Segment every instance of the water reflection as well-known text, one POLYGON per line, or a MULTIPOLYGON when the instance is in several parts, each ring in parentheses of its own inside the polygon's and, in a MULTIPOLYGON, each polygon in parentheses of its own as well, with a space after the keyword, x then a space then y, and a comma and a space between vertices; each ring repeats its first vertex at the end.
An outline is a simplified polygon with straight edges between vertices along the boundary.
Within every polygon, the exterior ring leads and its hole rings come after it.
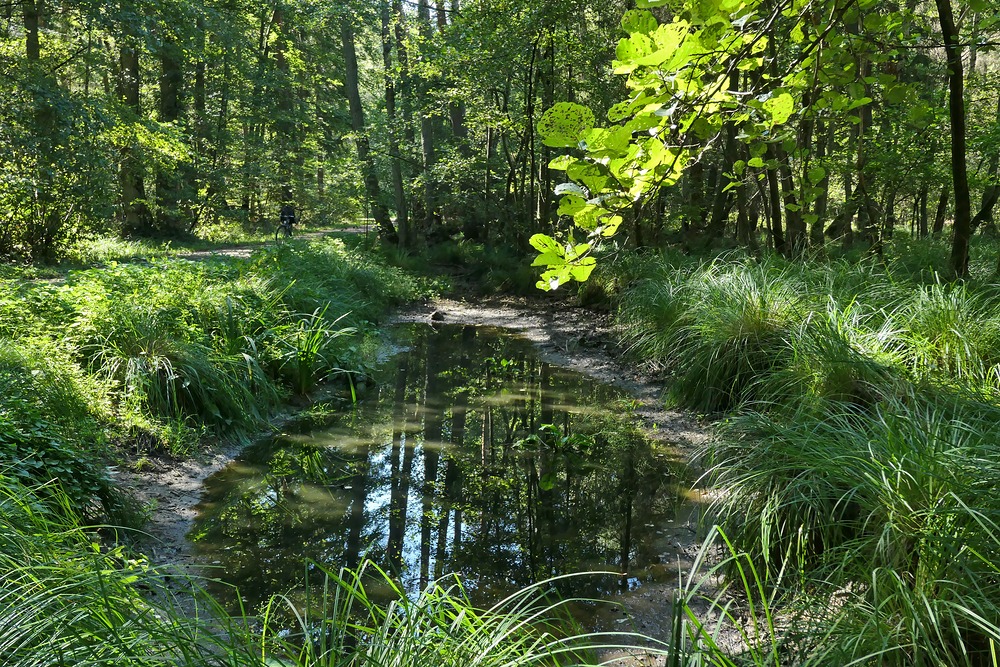
MULTIPOLYGON (((270 596, 300 586, 312 560, 336 570, 371 558, 393 572, 411 589, 453 571, 462 574, 473 596, 486 597, 560 573, 607 568, 641 578, 643 566, 657 562, 650 550, 652 528, 670 516, 675 495, 669 462, 643 436, 617 416, 626 410, 626 398, 618 390, 540 361, 529 343, 497 330, 456 326, 430 327, 409 325, 394 332, 404 351, 386 365, 377 391, 332 426, 285 435, 250 449, 237 462, 208 480, 192 538, 207 562, 219 563, 219 577, 239 587, 251 609, 270 596)), ((615 587, 628 577, 587 580, 590 586, 615 587)))

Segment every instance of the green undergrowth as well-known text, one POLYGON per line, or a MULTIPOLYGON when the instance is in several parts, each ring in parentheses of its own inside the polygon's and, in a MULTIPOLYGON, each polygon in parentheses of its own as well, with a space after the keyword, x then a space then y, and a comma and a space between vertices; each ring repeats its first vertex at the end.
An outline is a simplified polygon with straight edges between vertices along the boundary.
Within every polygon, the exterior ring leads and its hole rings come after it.
POLYGON ((137 667, 168 664, 194 667, 261 664, 245 621, 224 617, 212 599, 199 591, 195 580, 176 579, 176 573, 161 571, 121 547, 109 550, 101 545, 97 530, 82 523, 74 507, 75 501, 50 484, 30 486, 0 470, 0 566, 5 574, 0 581, 0 650, 5 664, 19 667, 128 665, 137 667), (172 594, 171 583, 183 583, 183 595, 172 594))
POLYGON ((510 247, 492 246, 461 240, 449 240, 423 248, 407 250, 391 247, 378 250, 388 263, 394 266, 434 278, 452 291, 458 292, 470 290, 480 294, 509 294, 527 296, 538 296, 538 291, 535 286, 538 279, 538 271, 530 265, 531 261, 525 253, 520 253, 510 247))
POLYGON ((166 257, 70 272, 63 282, 0 281, 0 468, 8 466, 23 480, 44 483, 59 478, 76 505, 109 519, 122 519, 125 508, 113 492, 104 467, 125 452, 188 455, 203 436, 239 438, 261 427, 277 406, 297 396, 306 396, 323 383, 340 382, 348 392, 357 376, 364 375, 373 356, 376 323, 391 307, 427 294, 426 282, 334 240, 296 242, 255 251, 249 259, 218 257, 198 262, 166 257))
MULTIPOLYGON (((918 392, 886 400, 866 411, 849 404, 831 405, 826 416, 745 414, 726 426, 711 452, 713 485, 721 491, 711 511, 760 572, 786 572, 783 589, 810 618, 824 619, 824 633, 832 629, 843 664, 866 656, 881 655, 879 665, 987 665, 991 643, 1000 641, 1000 570, 996 556, 1000 549, 1000 502, 994 492, 1000 482, 1000 460, 995 447, 1000 435, 1000 407, 931 392, 918 392)), ((800 644, 818 638, 800 638, 800 644)))
POLYGON ((865 405, 893 392, 899 383, 937 384, 943 388, 963 388, 989 396, 1000 393, 1000 285, 986 279, 957 284, 945 281, 937 273, 920 270, 903 247, 898 261, 849 263, 845 260, 789 261, 771 256, 763 259, 734 255, 702 260, 679 255, 649 259, 619 297, 619 321, 623 344, 633 357, 656 366, 670 377, 671 396, 676 403, 707 413, 724 412, 750 404, 781 405, 790 397, 808 401, 842 399, 865 405))
MULTIPOLYGON (((618 321, 627 353, 662 371, 672 403, 725 418, 704 455, 712 504, 707 516, 720 525, 727 556, 715 567, 740 593, 737 605, 756 599, 754 637, 743 637, 742 649, 711 640, 710 624, 693 611, 678 620, 674 639, 688 641, 683 664, 993 665, 1000 638, 1000 503, 994 490, 1000 485, 1000 282, 995 279, 995 248, 974 267, 974 279, 956 284, 941 279, 937 244, 929 250, 901 241, 887 248, 886 258, 760 259, 735 254, 712 258, 649 256, 618 290, 618 321)), ((702 594, 719 610, 725 597, 714 591, 702 594)))

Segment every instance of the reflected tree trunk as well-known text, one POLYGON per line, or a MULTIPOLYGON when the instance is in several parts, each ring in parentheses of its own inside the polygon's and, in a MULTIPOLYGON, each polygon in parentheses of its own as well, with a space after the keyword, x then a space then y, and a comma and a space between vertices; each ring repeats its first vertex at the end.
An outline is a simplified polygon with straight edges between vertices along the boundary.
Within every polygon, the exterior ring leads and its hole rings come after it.
POLYGON ((365 508, 367 497, 367 482, 369 477, 370 461, 370 447, 367 443, 361 449, 355 462, 355 473, 352 478, 352 497, 349 509, 348 530, 344 563, 348 569, 357 570, 361 560, 361 555, 366 546, 362 540, 365 522, 365 508))
POLYGON ((406 406, 406 393, 408 374, 408 362, 404 360, 401 364, 397 373, 394 396, 392 449, 390 463, 391 476, 390 485, 390 499, 388 525, 388 538, 386 553, 390 568, 398 573, 402 571, 402 548, 405 531, 410 478, 413 458, 413 448, 411 439, 407 437, 406 406))
POLYGON ((442 334, 432 334, 428 346, 423 412, 424 416, 424 433, 423 444, 424 472, 423 476, 420 548, 420 589, 425 588, 429 582, 432 533, 432 521, 437 491, 437 479, 443 435, 442 388, 440 373, 440 363, 445 353, 443 343, 446 337, 442 334))

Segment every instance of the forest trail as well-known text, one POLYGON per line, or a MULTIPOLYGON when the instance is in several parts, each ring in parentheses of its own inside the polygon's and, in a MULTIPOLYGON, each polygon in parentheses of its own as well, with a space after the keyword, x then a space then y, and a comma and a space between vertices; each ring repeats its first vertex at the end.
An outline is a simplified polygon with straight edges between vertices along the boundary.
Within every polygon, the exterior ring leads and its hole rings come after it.
MULTIPOLYGON (((255 250, 275 244, 274 239, 261 242, 240 243, 209 250, 195 251, 176 255, 177 259, 192 261, 201 261, 217 257, 226 257, 240 259, 249 259, 255 250)), ((325 229, 307 232, 297 232, 291 240, 317 240, 335 234, 349 234, 364 233, 364 228, 351 227, 340 229, 325 229)))
MULTIPOLYGON (((635 401, 634 416, 648 436, 665 446, 675 459, 690 464, 708 437, 707 430, 689 414, 663 408, 662 384, 636 364, 623 360, 609 315, 577 307, 549 298, 500 297, 474 301, 451 298, 436 299, 401 309, 388 323, 422 322, 500 327, 514 332, 535 344, 545 361, 577 372, 625 390, 635 401)), ((196 573, 212 563, 197 563, 186 536, 193 523, 204 480, 238 456, 241 447, 231 443, 196 460, 183 462, 153 461, 144 472, 121 472, 121 479, 154 507, 147 531, 150 537, 147 548, 157 564, 173 564, 196 573)), ((667 638, 670 632, 670 606, 676 590, 676 573, 688 570, 698 550, 697 527, 700 506, 697 500, 685 503, 672 523, 657 527, 657 547, 663 574, 658 582, 645 582, 636 589, 614 597, 619 606, 605 606, 591 621, 605 631, 633 631, 656 638, 667 638)), ((287 413, 277 416, 273 424, 277 428, 294 415, 287 413)), ((643 664, 630 661, 618 664, 643 664)))

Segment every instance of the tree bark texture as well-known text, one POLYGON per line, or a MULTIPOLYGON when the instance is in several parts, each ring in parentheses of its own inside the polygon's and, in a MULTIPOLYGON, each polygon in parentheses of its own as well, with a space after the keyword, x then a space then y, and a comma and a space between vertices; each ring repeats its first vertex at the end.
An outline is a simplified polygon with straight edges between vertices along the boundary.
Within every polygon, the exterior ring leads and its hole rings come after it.
POLYGON ((951 257, 951 266, 954 276, 959 279, 967 278, 969 271, 969 244, 971 236, 971 207, 966 158, 966 133, 962 49, 953 16, 950 0, 936 0, 945 45, 949 87, 949 115, 951 127, 951 166, 955 203, 954 232, 951 257))
POLYGON ((360 95, 357 58, 353 28, 346 18, 341 22, 341 33, 345 64, 345 87, 348 98, 352 127, 356 137, 355 141, 358 158, 363 170, 364 185, 369 204, 382 240, 387 243, 398 244, 399 238, 389 216, 386 206, 382 203, 378 179, 371 153, 360 95))

